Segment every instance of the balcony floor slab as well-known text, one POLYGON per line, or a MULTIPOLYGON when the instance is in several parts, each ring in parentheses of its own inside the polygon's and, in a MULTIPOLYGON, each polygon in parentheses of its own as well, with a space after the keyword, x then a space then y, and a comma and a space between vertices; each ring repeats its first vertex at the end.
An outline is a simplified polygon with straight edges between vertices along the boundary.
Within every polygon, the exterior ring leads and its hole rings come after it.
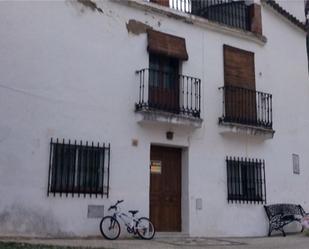
POLYGON ((138 110, 140 111, 136 111, 137 121, 137 122, 141 124, 158 123, 173 125, 178 126, 183 126, 188 127, 194 129, 201 128, 203 120, 204 119, 192 117, 184 115, 178 114, 169 113, 160 111, 144 110, 138 110))
POLYGON ((219 122, 220 129, 219 133, 222 134, 241 134, 253 136, 258 136, 265 139, 272 139, 274 135, 275 131, 275 130, 267 128, 260 127, 248 125, 241 124, 229 122, 219 122))

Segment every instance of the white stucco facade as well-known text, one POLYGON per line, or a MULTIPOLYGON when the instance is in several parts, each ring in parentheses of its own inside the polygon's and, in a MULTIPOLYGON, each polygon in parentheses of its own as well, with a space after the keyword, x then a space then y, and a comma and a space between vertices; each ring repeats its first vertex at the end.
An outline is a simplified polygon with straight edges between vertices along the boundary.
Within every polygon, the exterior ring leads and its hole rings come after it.
MULTIPOLYGON (((103 205, 107 207, 118 199, 125 199, 123 210, 138 208, 143 215, 149 216, 149 173, 150 145, 155 144, 182 148, 182 232, 194 236, 262 236, 267 234, 268 222, 262 204, 227 203, 227 182, 225 156, 234 156, 265 159, 267 203, 299 203, 309 212, 309 198, 307 194, 309 179, 309 139, 309 91, 308 64, 306 52, 306 33, 287 20, 267 5, 262 4, 263 35, 267 38, 267 42, 248 33, 206 22, 187 23, 180 18, 169 17, 162 12, 140 7, 129 1, 98 1, 97 5, 103 12, 96 11, 75 1, 35 2, 7 2, 0 3, 0 218, 0 235, 73 236, 99 235, 99 220, 87 218, 88 205, 103 205), (149 61, 146 33, 129 33, 126 25, 131 19, 148 25, 156 30, 185 38, 189 60, 183 63, 181 73, 200 78, 202 82, 201 115, 203 121, 200 128, 165 123, 139 124, 140 114, 135 113, 134 105, 137 101, 139 81, 134 71, 148 67, 149 61), (223 134, 217 120, 222 115, 222 95, 218 88, 224 85, 223 50, 224 44, 250 51, 255 54, 255 67, 256 89, 273 95, 273 138, 236 133, 223 134), (111 143, 110 190, 109 198, 47 196, 49 152, 50 137, 111 143), (300 175, 293 174, 292 153, 300 155, 300 175), (174 140, 166 140, 166 131, 174 131, 174 140), (202 199, 202 209, 196 210, 196 199, 202 199), (132 146, 132 139, 138 140, 138 146, 132 146)), ((156 6, 140 1, 141 5, 156 6)))

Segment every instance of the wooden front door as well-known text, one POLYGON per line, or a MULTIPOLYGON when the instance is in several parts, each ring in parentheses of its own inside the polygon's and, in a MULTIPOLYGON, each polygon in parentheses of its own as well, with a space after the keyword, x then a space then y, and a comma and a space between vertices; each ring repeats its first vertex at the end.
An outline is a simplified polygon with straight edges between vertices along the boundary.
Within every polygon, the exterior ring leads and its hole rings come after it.
POLYGON ((151 161, 150 170, 150 218, 154 225, 157 231, 181 231, 181 150, 182 149, 156 146, 151 146, 151 150, 150 157, 151 161))
POLYGON ((238 121, 248 123, 255 123, 257 116, 256 103, 255 70, 254 57, 254 53, 236 48, 224 45, 224 67, 225 101, 225 112, 226 117, 232 121, 238 121))

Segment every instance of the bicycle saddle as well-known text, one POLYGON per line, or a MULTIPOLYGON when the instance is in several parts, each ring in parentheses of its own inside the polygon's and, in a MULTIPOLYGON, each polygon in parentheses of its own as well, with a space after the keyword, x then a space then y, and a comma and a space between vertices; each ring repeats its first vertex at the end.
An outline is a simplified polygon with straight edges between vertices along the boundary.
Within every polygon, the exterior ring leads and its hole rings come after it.
POLYGON ((132 214, 133 217, 137 212, 138 214, 138 210, 129 210, 128 212, 132 214))

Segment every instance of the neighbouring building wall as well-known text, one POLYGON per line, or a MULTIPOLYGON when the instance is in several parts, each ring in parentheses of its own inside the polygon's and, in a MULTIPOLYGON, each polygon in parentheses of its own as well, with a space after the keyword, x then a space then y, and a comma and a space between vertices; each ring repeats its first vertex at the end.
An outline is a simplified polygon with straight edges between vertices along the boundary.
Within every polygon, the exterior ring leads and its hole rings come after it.
POLYGON ((205 28, 154 12, 126 5, 124 2, 98 1, 96 5, 83 4, 78 1, 32 2, 0 2, 0 142, 0 235, 75 236, 99 235, 99 220, 87 218, 88 205, 104 205, 105 209, 118 199, 124 199, 123 210, 139 209, 142 215, 149 216, 149 165, 151 144, 183 147, 183 215, 183 231, 193 236, 261 236, 267 233, 268 223, 262 204, 231 204, 227 202, 227 177, 225 156, 235 156, 266 159, 267 203, 288 202, 301 204, 309 212, 309 200, 306 189, 309 178, 309 156, 307 152, 309 131, 309 92, 305 33, 286 21, 269 7, 262 7, 263 34, 268 38, 266 43, 248 38, 245 34, 239 35, 222 32, 220 28, 205 28), (189 59, 182 64, 182 73, 202 79, 202 128, 195 129, 167 124, 140 125, 133 108, 138 98, 139 84, 135 71, 149 66, 146 31, 146 27, 185 38, 189 59), (223 52, 224 44, 250 51, 255 54, 255 73, 257 90, 273 94, 274 138, 266 140, 262 137, 237 134, 221 135, 217 119, 222 113, 222 95, 218 88, 224 85, 223 52), (110 198, 47 196, 49 149, 50 137, 111 143, 110 198), (292 153, 300 155, 300 175, 293 175, 292 153), (174 140, 167 140, 165 135, 168 130, 174 131, 174 140), (202 200, 202 209, 196 209, 196 199, 202 200), (138 146, 132 146, 132 139, 138 139, 138 146))

